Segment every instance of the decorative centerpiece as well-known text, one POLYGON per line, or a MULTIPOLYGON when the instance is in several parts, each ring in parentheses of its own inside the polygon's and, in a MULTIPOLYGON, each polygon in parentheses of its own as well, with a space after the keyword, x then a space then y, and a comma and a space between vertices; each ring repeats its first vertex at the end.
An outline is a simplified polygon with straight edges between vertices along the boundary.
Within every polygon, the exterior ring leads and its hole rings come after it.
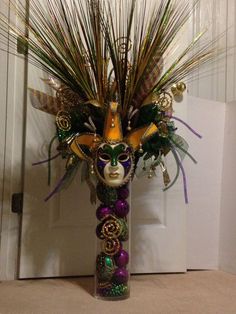
POLYGON ((45 199, 47 201, 64 187, 66 182, 72 178, 80 163, 84 163, 86 171, 84 176, 91 193, 91 202, 96 204, 97 227, 95 232, 97 243, 95 296, 111 300, 129 297, 129 263, 130 259, 129 244, 130 184, 139 169, 150 178, 156 175, 157 168, 161 169, 165 191, 173 185, 182 171, 185 201, 188 202, 186 179, 182 161, 186 154, 193 159, 187 151, 188 146, 185 140, 178 135, 174 120, 181 122, 191 131, 200 137, 191 127, 173 114, 173 100, 180 101, 187 87, 182 81, 200 65, 212 59, 214 49, 210 43, 198 45, 203 33, 197 36, 185 47, 178 46, 178 36, 194 10, 186 1, 161 0, 156 4, 143 0, 85 0, 70 0, 66 1, 56 0, 31 0, 29 9, 10 0, 12 6, 27 30, 22 32, 22 26, 9 25, 6 18, 2 15, 0 24, 1 36, 7 39, 9 29, 10 51, 17 44, 26 54, 29 62, 48 73, 48 79, 43 81, 52 88, 52 94, 48 95, 38 90, 30 89, 31 100, 34 107, 55 116, 56 136, 58 143, 58 153, 55 157, 50 154, 47 163, 59 156, 67 160, 65 173, 57 185, 45 199), (165 162, 165 158, 168 153, 173 154, 177 167, 176 176, 171 180, 165 162), (180 51, 176 57, 172 52, 180 51))

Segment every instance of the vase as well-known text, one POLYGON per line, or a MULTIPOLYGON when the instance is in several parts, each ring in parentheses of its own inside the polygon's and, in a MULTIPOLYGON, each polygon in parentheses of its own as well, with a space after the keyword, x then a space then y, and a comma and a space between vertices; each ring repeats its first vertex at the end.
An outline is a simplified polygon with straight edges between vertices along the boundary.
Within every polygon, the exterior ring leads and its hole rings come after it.
POLYGON ((128 298, 130 293, 130 274, 129 270, 130 260, 130 195, 130 184, 117 188, 113 188, 104 184, 99 183, 96 190, 99 203, 96 212, 97 221, 96 232, 96 246, 95 297, 100 299, 109 300, 119 300, 128 298))

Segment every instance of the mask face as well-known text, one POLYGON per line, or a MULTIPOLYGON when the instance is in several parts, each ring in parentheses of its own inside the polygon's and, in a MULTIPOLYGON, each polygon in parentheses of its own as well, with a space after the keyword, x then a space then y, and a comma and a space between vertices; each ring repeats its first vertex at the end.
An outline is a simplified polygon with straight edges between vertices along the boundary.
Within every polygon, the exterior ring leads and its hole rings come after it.
POLYGON ((132 149, 125 143, 122 142, 117 144, 112 144, 104 143, 99 146, 96 153, 95 168, 98 178, 101 181, 107 185, 113 187, 118 187, 128 182, 133 172, 134 161, 132 151, 132 149))

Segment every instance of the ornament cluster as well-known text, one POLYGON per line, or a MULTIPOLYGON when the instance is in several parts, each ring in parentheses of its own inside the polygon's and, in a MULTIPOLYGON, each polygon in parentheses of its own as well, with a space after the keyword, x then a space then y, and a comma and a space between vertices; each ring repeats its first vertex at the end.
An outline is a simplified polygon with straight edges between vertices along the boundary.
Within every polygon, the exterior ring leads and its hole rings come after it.
POLYGON ((96 261, 96 294, 101 297, 121 297, 128 296, 129 292, 128 279, 129 281, 129 272, 128 267, 129 263, 128 242, 129 238, 128 219, 129 210, 130 210, 128 201, 129 193, 128 185, 117 188, 113 188, 98 182, 97 189, 97 196, 101 203, 98 207, 96 213, 98 224, 96 228, 96 233, 98 240, 98 249, 96 261))

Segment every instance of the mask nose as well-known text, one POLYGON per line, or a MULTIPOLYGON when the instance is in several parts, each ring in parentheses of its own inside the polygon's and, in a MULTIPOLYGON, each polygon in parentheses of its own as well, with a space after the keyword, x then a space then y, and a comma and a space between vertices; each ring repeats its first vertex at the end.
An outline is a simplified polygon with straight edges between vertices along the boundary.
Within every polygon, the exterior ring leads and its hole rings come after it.
POLYGON ((111 172, 114 172, 118 170, 120 168, 117 166, 110 166, 109 169, 111 172))

